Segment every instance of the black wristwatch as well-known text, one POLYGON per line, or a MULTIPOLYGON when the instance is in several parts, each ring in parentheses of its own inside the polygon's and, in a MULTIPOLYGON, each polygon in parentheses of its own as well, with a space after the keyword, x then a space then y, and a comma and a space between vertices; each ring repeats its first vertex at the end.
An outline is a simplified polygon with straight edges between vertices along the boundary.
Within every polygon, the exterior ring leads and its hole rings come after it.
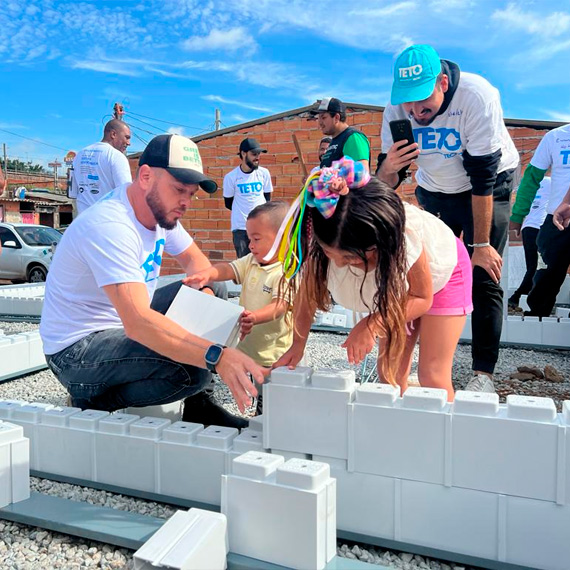
POLYGON ((224 350, 226 346, 218 344, 213 344, 206 349, 205 358, 204 356, 207 369, 216 374, 216 366, 219 362, 222 356, 224 350))

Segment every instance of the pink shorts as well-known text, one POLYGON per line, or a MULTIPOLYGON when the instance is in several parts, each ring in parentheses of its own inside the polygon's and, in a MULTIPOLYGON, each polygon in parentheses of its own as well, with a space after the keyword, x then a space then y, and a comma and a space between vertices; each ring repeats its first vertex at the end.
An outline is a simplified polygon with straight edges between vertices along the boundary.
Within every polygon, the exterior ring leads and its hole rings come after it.
POLYGON ((443 289, 434 294, 432 306, 426 314, 440 316, 465 315, 469 314, 473 311, 472 296, 472 270, 471 261, 465 246, 462 241, 456 237, 458 262, 449 280, 443 289))

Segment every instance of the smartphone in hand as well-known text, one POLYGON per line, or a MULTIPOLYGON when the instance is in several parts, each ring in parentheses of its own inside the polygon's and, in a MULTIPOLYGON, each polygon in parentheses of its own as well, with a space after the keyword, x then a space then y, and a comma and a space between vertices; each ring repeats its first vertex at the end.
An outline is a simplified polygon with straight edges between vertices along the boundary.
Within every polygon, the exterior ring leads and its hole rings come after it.
POLYGON ((408 144, 413 144, 415 141, 414 137, 411 123, 409 119, 404 119, 402 120, 394 120, 389 122, 390 132, 391 130, 392 138, 394 143, 404 140, 406 140, 408 144))

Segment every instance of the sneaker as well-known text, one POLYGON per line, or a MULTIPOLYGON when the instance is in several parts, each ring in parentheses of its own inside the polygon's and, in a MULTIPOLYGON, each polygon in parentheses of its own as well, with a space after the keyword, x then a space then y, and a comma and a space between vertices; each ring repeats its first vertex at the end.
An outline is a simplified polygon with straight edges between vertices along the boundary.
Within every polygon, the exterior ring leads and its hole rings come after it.
POLYGON ((519 304, 519 299, 512 296, 508 299, 508 307, 514 309, 518 308, 519 304))
POLYGON ((485 374, 477 374, 473 376, 464 389, 466 391, 496 393, 496 391, 493 382, 490 377, 485 374))
POLYGON ((182 421, 198 423, 206 426, 211 425, 241 429, 248 427, 249 423, 247 419, 234 415, 229 412, 222 406, 213 400, 213 396, 209 396, 203 392, 201 392, 185 399, 182 417, 182 421))

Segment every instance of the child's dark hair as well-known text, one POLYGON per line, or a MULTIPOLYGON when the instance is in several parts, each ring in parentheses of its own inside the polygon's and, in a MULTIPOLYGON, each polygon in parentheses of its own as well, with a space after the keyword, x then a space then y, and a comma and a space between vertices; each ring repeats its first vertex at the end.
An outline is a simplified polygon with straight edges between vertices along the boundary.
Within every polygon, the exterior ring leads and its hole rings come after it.
MULTIPOLYGON (((313 308, 327 310, 332 302, 327 286, 329 261, 319 243, 348 252, 360 258, 363 262, 365 271, 374 270, 377 291, 369 311, 380 314, 385 341, 382 356, 382 373, 390 383, 395 384, 395 373, 406 342, 405 310, 407 291, 406 278, 405 213, 403 203, 392 188, 373 177, 364 187, 352 190, 346 195, 340 197, 334 214, 326 220, 316 208, 310 208, 309 215, 314 238, 305 247, 308 257, 302 269, 304 293, 313 304, 313 308), (377 253, 377 265, 369 268, 366 252, 375 249, 377 253)), ((364 284, 364 277, 360 289, 361 296, 364 284)))
POLYGON ((270 201, 257 206, 249 212, 247 219, 249 220, 256 218, 262 215, 267 215, 275 229, 278 230, 286 215, 289 208, 289 204, 283 201, 270 201))

